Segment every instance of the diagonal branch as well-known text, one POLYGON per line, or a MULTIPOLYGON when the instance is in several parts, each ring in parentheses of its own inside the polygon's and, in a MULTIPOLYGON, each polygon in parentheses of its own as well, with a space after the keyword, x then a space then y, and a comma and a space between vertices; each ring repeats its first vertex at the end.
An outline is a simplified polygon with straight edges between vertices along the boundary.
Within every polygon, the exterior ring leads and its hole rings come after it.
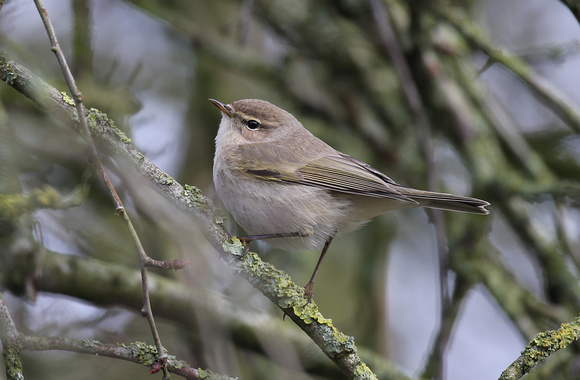
MULTIPOLYGON (((0 338, 3 344, 5 361, 8 375, 10 379, 23 379, 22 368, 19 359, 19 351, 24 350, 36 351, 59 350, 109 357, 128 361, 150 367, 157 361, 157 352, 155 347, 141 342, 135 342, 128 345, 122 344, 104 344, 94 339, 77 339, 57 337, 38 337, 28 336, 18 332, 3 299, 0 294, 0 338)), ((167 370, 190 379, 227 380, 231 378, 221 375, 213 374, 211 371, 193 368, 187 363, 170 356, 167 363, 167 370)))
MULTIPOLYGON (((417 144, 426 168, 427 185, 432 192, 437 190, 436 168, 434 163, 433 156, 431 125, 417 86, 391 23, 391 17, 386 6, 379 0, 369 0, 377 29, 378 35, 381 47, 390 58, 401 81, 401 86, 411 113, 414 117, 416 126, 415 133, 417 144)), ((451 330, 446 327, 452 325, 451 307, 448 285, 449 284, 448 273, 449 258, 446 245, 445 224, 445 219, 441 210, 428 210, 427 214, 435 229, 439 273, 440 323, 438 336, 433 347, 433 362, 438 364, 436 378, 442 378, 444 371, 442 359, 449 340, 449 335, 443 333, 451 330)))
MULTIPOLYGON (((116 128, 114 124, 106 115, 95 109, 84 109, 91 132, 102 150, 110 152, 118 159, 131 164, 142 175, 152 183, 171 201, 197 219, 204 230, 205 236, 222 257, 232 271, 238 273, 271 300, 304 331, 321 349, 350 379, 372 379, 377 378, 362 360, 359 355, 353 339, 336 329, 331 320, 326 318, 320 313, 316 304, 305 297, 303 288, 294 284, 287 274, 264 262, 254 253, 243 254, 243 246, 237 238, 232 238, 225 228, 223 216, 215 210, 211 202, 195 187, 180 184, 156 166, 132 145, 131 141, 126 135, 116 128)), ((48 110, 73 128, 76 128, 74 108, 67 101, 68 97, 45 83, 21 65, 9 60, 0 51, 0 78, 31 99, 42 108, 48 110)))
POLYGON ((502 372, 499 380, 514 380, 519 379, 529 372, 534 367, 551 355, 561 349, 565 348, 571 343, 580 339, 580 317, 577 317, 573 322, 562 324, 558 330, 554 330, 538 333, 528 344, 519 358, 514 361, 507 369, 502 372))
POLYGON ((522 60, 515 56, 506 54, 501 50, 494 48, 475 25, 472 20, 468 19, 465 14, 457 10, 435 6, 429 7, 438 16, 446 21, 459 31, 471 45, 480 50, 489 57, 492 62, 496 62, 500 64, 510 71, 523 82, 540 101, 553 112, 576 133, 580 133, 580 116, 575 105, 550 83, 535 72, 522 60))
POLYGON ((23 378, 22 369, 22 364, 20 358, 20 352, 21 348, 17 341, 18 336, 19 334, 14 323, 14 322, 9 313, 3 298, 0 293, 0 338, 3 348, 3 356, 8 380, 14 380, 23 378))
POLYGON ((143 303, 142 314, 147 318, 150 328, 157 350, 157 359, 161 365, 164 374, 163 379, 167 378, 165 365, 167 360, 167 355, 160 338, 156 325, 151 307, 147 273, 147 263, 152 261, 146 253, 137 233, 130 218, 103 165, 88 126, 87 119, 84 113, 83 102, 84 98, 78 87, 58 41, 57 37, 47 12, 41 0, 34 0, 48 35, 51 45, 51 49, 55 54, 60 66, 67 85, 73 96, 77 116, 85 138, 88 142, 91 153, 91 161, 94 161, 96 167, 106 188, 111 196, 115 205, 115 210, 122 218, 128 230, 139 257, 141 269, 141 278, 143 298, 143 303))

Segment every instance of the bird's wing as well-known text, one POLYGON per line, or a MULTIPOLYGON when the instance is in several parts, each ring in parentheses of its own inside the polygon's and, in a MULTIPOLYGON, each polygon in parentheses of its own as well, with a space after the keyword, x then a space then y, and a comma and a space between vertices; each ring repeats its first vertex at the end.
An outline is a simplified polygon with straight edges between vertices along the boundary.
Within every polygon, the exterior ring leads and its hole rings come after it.
POLYGON ((249 175, 265 180, 280 181, 295 183, 323 188, 337 192, 383 198, 389 198, 418 205, 416 201, 400 193, 396 188, 397 184, 387 176, 363 162, 348 155, 335 151, 329 154, 325 154, 308 158, 306 164, 286 158, 295 156, 296 152, 283 153, 289 148, 279 146, 274 149, 266 148, 261 144, 249 144, 240 146, 238 152, 235 156, 240 158, 236 166, 249 175))

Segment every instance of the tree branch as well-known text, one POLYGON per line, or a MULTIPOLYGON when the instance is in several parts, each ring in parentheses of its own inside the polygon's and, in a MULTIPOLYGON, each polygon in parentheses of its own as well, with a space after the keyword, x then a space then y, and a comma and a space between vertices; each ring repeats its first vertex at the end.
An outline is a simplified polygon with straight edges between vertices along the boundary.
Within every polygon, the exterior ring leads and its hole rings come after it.
MULTIPOLYGON (((199 324, 200 315, 220 321, 220 325, 225 328, 239 347, 265 355, 264 348, 260 342, 260 335, 271 336, 275 339, 282 339, 296 350, 305 369, 311 373, 325 373, 330 379, 340 376, 339 370, 320 351, 314 352, 313 342, 299 330, 284 321, 278 316, 256 315, 255 311, 248 311, 236 305, 218 293, 205 291, 193 293, 181 283, 165 276, 150 273, 151 300, 156 316, 181 324, 188 330, 194 330, 199 324), (249 322, 257 319, 261 321, 259 325, 249 322)), ((132 267, 91 258, 62 254, 46 250, 43 259, 43 265, 40 272, 36 274, 35 286, 37 291, 64 295, 81 299, 101 307, 123 306, 136 312, 141 308, 141 288, 139 284, 139 270, 132 267), (92 286, 98 282, 98 287, 92 286)), ((18 294, 22 279, 31 276, 36 269, 26 264, 26 257, 30 252, 10 252, 5 252, 15 260, 9 261, 1 256, 0 278, 7 289, 18 294)), ((377 376, 381 379, 408 379, 382 357, 367 350, 361 350, 361 356, 377 369, 377 376)))
POLYGON ((503 371, 499 379, 502 380, 513 380, 521 378, 533 368, 544 360, 549 356, 559 350, 565 348, 571 343, 580 339, 580 317, 578 317, 572 322, 562 324, 558 330, 553 330, 539 333, 528 344, 519 358, 514 361, 507 369, 503 371))
POLYGON ((9 313, 3 298, 0 293, 0 337, 3 347, 3 356, 5 364, 6 375, 8 380, 23 379, 22 368, 22 364, 20 358, 20 352, 21 348, 17 341, 18 336, 19 334, 13 321, 9 313))
MULTIPOLYGON (((264 262, 254 253, 243 254, 243 246, 237 238, 231 238, 224 225, 223 217, 214 208, 211 202, 195 187, 180 184, 156 166, 132 145, 130 139, 118 129, 106 115, 95 109, 84 109, 91 133, 102 148, 114 154, 116 158, 129 162, 135 167, 137 171, 153 183, 174 203, 194 216, 201 224, 209 241, 220 254, 231 270, 241 275, 273 302, 300 327, 349 378, 358 379, 372 379, 376 377, 358 355, 354 340, 336 329, 330 320, 323 316, 314 302, 309 302, 302 287, 295 285, 287 274, 264 262)), ((75 114, 68 97, 48 85, 22 66, 6 58, 5 54, 0 53, 0 78, 10 85, 30 98, 42 108, 58 115, 60 120, 68 120, 67 124, 75 128, 75 114)))
POLYGON ((469 43, 487 55, 489 59, 500 64, 510 71, 523 82, 540 101, 549 108, 565 123, 576 133, 580 133, 580 114, 576 111, 577 107, 550 83, 541 77, 536 73, 523 61, 518 57, 506 54, 501 50, 494 48, 475 25, 472 20, 468 19, 463 13, 457 9, 445 8, 434 5, 430 7, 436 15, 443 19, 456 28, 469 43))
MULTIPOLYGON (((158 356, 156 347, 148 345, 142 342, 135 342, 129 345, 121 344, 103 344, 97 340, 89 339, 84 340, 58 337, 34 337, 25 335, 18 332, 0 294, 0 335, 4 348, 4 357, 8 379, 23 379, 22 366, 19 359, 20 350, 38 351, 53 350, 60 350, 115 358, 137 363, 150 368, 156 361, 158 356)), ((185 377, 189 379, 225 380, 232 379, 222 375, 217 375, 209 371, 190 367, 188 363, 177 359, 173 356, 168 356, 167 369, 171 372, 185 377)))
POLYGON ((150 327, 151 333, 157 349, 157 359, 161 365, 164 374, 163 378, 167 379, 165 364, 167 360, 167 354, 161 342, 151 307, 147 273, 147 263, 152 260, 146 253, 138 235, 128 214, 102 163, 99 153, 96 147, 91 133, 89 129, 83 105, 84 97, 76 85, 76 81, 70 69, 59 43, 55 32, 47 12, 41 0, 34 0, 41 18, 45 26, 51 45, 51 49, 54 53, 60 66, 65 80, 69 89, 72 93, 77 117, 83 132, 83 137, 88 141, 91 154, 91 159, 94 163, 106 188, 113 200, 117 214, 121 216, 128 230, 140 260, 143 303, 142 314, 146 317, 150 327))

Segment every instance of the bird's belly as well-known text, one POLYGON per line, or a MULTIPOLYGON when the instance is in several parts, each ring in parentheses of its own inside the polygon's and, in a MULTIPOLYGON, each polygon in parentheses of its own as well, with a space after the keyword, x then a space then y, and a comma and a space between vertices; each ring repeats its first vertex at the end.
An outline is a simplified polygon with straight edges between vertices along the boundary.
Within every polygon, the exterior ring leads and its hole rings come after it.
POLYGON ((257 179, 244 179, 234 178, 233 182, 225 183, 233 178, 218 174, 214 178, 216 190, 225 206, 237 222, 248 234, 255 235, 284 233, 288 234, 301 233, 301 237, 267 239, 265 242, 275 247, 287 250, 316 249, 321 249, 327 240, 341 230, 344 223, 351 211, 352 202, 348 199, 335 197, 326 190, 310 186, 257 179))

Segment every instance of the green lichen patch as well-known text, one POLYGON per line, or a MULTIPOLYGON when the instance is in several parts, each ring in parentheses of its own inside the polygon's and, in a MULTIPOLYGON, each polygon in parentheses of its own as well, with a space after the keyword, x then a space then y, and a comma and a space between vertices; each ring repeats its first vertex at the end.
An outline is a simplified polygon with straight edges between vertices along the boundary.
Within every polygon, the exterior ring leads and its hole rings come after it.
POLYGON ((230 254, 237 256, 243 256, 243 244, 237 237, 233 237, 230 239, 226 240, 222 243, 222 247, 224 251, 230 254))
POLYGON ((24 379, 23 373, 22 364, 20 360, 20 355, 19 350, 12 346, 4 347, 3 355, 5 362, 6 373, 9 379, 24 379))
POLYGON ((124 143, 129 144, 132 142, 131 138, 127 136, 124 132, 117 127, 116 126, 112 119, 109 118, 108 115, 95 108, 90 108, 86 116, 88 125, 92 133, 98 136, 105 127, 111 132, 115 134, 118 140, 124 143))
POLYGON ((28 193, 24 194, 0 194, 0 219, 13 219, 26 213, 41 208, 59 208, 62 203, 61 195, 53 188, 49 186, 46 186, 40 189, 35 189, 28 193))
POLYGON ((213 211, 213 203, 208 198, 204 196, 202 192, 198 187, 185 184, 184 187, 183 196, 186 197, 186 203, 190 206, 196 206, 206 211, 213 211))
POLYGON ((84 341, 83 339, 83 344, 88 347, 92 347, 103 344, 98 340, 92 339, 85 339, 84 341))
MULTIPOLYGON (((202 379, 215 380, 232 380, 232 378, 225 376, 216 374, 209 370, 205 369, 198 368, 199 377, 202 379)), ((239 379, 237 377, 233 379, 235 380, 239 379)))
POLYGON ((527 372, 538 363, 542 361, 555 352, 566 347, 571 343, 577 340, 580 336, 580 317, 571 323, 565 323, 557 330, 553 330, 537 334, 535 338, 531 340, 525 349, 522 353, 524 366, 524 371, 527 372))
POLYGON ((176 181, 172 177, 166 174, 163 174, 159 179, 159 183, 163 185, 171 185, 176 181))
POLYGON ((138 359, 140 364, 147 366, 151 366, 157 359, 157 350, 155 346, 146 344, 147 343, 137 341, 126 347, 130 349, 134 357, 138 359))
POLYGON ((65 91, 61 91, 62 98, 65 103, 74 107, 76 105, 72 97, 69 96, 65 91))
POLYGON ((177 359, 176 356, 172 355, 168 355, 167 358, 167 365, 177 369, 179 368, 190 367, 190 366, 187 362, 180 360, 177 359))
POLYGON ((357 379, 365 380, 369 379, 369 380, 373 379, 377 379, 377 377, 375 376, 367 365, 363 363, 361 363, 361 364, 357 366, 354 372, 355 375, 357 379))
POLYGON ((1 67, 0 74, 0 80, 4 81, 5 82, 9 85, 13 85, 15 80, 19 77, 18 76, 15 71, 12 65, 5 59, 0 59, 0 69, 1 67))

